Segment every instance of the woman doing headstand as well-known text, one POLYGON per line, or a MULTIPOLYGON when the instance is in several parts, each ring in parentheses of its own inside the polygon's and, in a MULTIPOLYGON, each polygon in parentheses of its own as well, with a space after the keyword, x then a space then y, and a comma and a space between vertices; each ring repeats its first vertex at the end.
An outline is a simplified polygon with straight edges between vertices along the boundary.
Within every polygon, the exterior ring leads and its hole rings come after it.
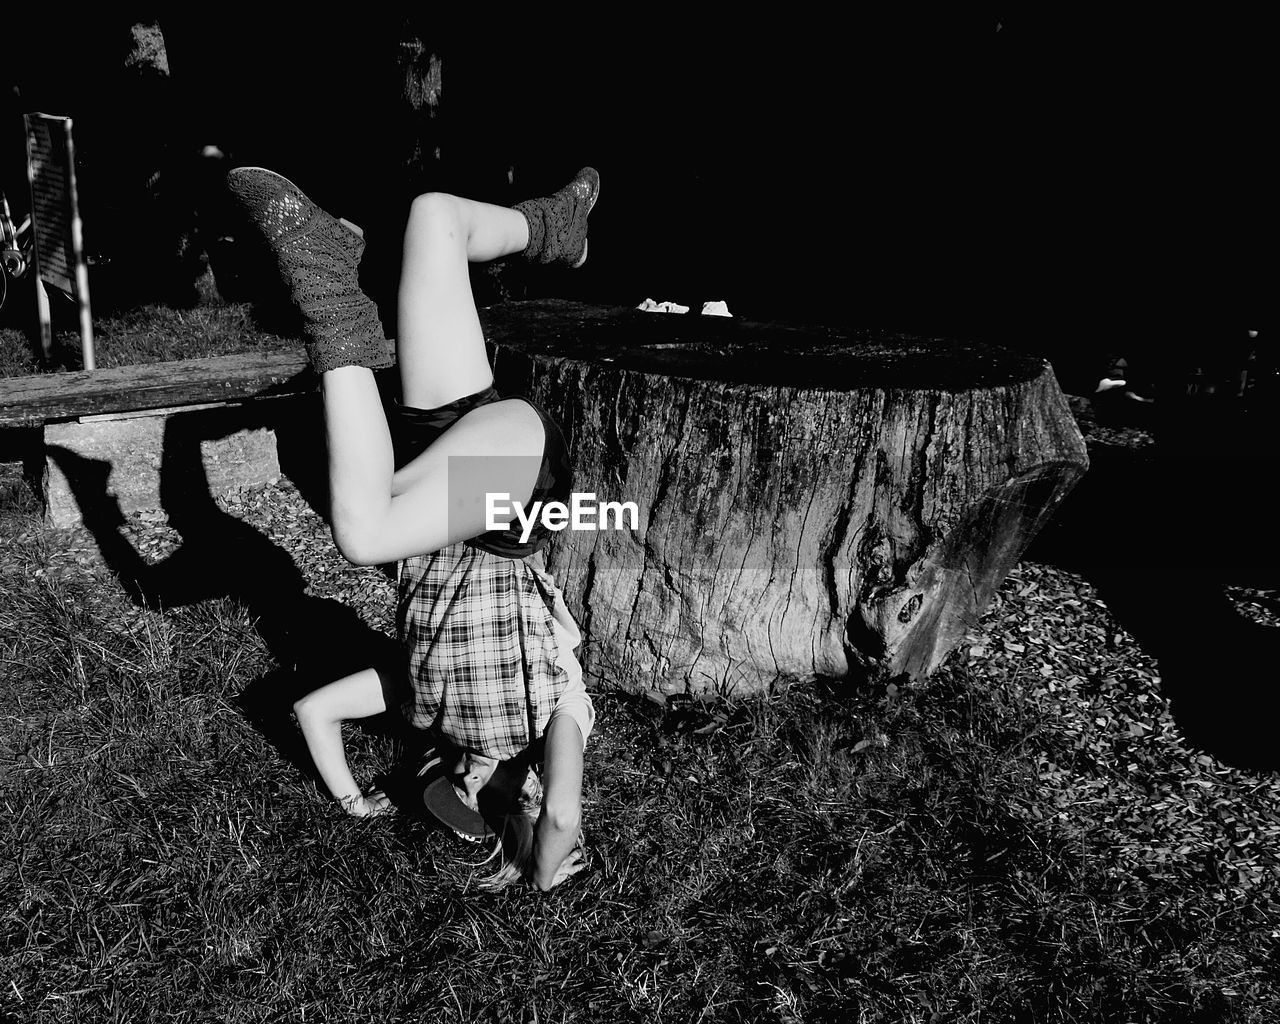
POLYGON ((362 793, 347 766, 340 723, 382 713, 394 702, 410 723, 447 740, 458 752, 451 774, 458 798, 472 809, 498 764, 541 746, 544 800, 533 834, 529 873, 537 887, 547 890, 582 867, 578 851, 583 752, 595 715, 573 652, 580 636, 553 582, 532 557, 549 536, 543 528, 521 545, 518 530, 489 531, 486 493, 505 493, 524 504, 568 493, 568 461, 561 432, 540 409, 523 399, 498 397, 470 285, 468 265, 520 253, 537 262, 581 266, 587 255, 587 217, 599 193, 599 174, 586 167, 560 192, 509 209, 437 192, 413 201, 404 237, 396 351, 401 390, 397 429, 401 465, 373 371, 394 363, 374 303, 359 290, 357 277, 365 240, 357 228, 322 211, 288 180, 262 168, 237 168, 228 177, 229 186, 269 245, 303 319, 308 355, 321 380, 327 445, 332 535, 341 554, 356 565, 399 563, 398 624, 408 660, 407 688, 400 672, 377 666, 329 683, 300 700, 294 709, 319 774, 336 800, 352 815, 380 814, 390 808, 382 792, 362 793))

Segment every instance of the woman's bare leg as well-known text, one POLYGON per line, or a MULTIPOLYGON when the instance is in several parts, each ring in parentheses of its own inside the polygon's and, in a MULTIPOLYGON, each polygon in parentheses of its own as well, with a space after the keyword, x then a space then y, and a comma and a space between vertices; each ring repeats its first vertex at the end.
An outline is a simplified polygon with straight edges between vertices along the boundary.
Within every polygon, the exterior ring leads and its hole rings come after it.
POLYGON ((467 263, 491 261, 519 252, 535 262, 581 266, 587 256, 587 218, 599 195, 600 176, 593 168, 583 168, 570 183, 550 197, 524 201, 509 209, 441 193, 422 195, 413 204, 405 236, 399 304, 399 359, 404 403, 416 408, 434 408, 487 388, 493 381, 471 290, 467 263))
MULTIPOLYGON (((360 564, 375 564, 432 551, 486 531, 485 493, 505 493, 523 503, 531 496, 544 443, 544 430, 535 410, 518 400, 493 403, 471 411, 397 477, 388 427, 372 372, 362 367, 344 367, 324 373, 322 380, 331 491, 331 518, 336 543, 346 558, 360 564), (466 477, 473 493, 449 495, 449 457, 466 456, 466 477), (520 459, 486 459, 495 456, 525 456, 520 459)), ((400 290, 398 356, 405 405, 431 409, 488 388, 493 379, 470 286, 468 263, 494 259, 520 251, 529 240, 526 219, 517 211, 434 192, 414 201, 406 231, 400 290)))
MULTIPOLYGON (((339 549, 353 563, 374 564, 430 552, 489 529, 485 493, 504 492, 516 501, 528 502, 545 439, 537 413, 523 401, 496 402, 469 412, 396 480, 390 433, 371 369, 387 365, 375 308, 359 290, 355 272, 363 245, 355 232, 316 207, 290 182, 262 169, 236 169, 227 180, 271 245, 308 325, 308 351, 322 379, 329 458, 332 528, 339 549), (450 501, 448 456, 467 456, 472 474, 450 501)), ((555 196, 503 208, 438 193, 415 200, 405 238, 405 260, 400 287, 399 353, 405 403, 428 409, 487 388, 493 382, 468 276, 467 262, 499 258, 524 249, 528 258, 580 265, 586 254, 586 217, 598 194, 599 176, 588 167, 555 196)))
POLYGON ((511 500, 527 503, 536 483, 544 442, 544 429, 536 412, 526 402, 514 400, 491 403, 466 414, 414 462, 415 482, 401 493, 391 494, 394 474, 389 433, 371 371, 346 367, 327 372, 323 378, 326 432, 329 440, 330 518, 335 542, 345 558, 358 565, 382 564, 435 551, 488 530, 487 494, 508 494, 511 500), (465 458, 465 473, 457 474, 465 486, 450 489, 449 458, 465 458))
POLYGON ((488 388, 494 382, 471 289, 468 263, 491 261, 524 250, 529 238, 528 225, 522 213, 437 192, 418 197, 413 203, 405 235, 398 313, 399 334, 397 352, 404 404, 416 408, 435 408, 488 388))

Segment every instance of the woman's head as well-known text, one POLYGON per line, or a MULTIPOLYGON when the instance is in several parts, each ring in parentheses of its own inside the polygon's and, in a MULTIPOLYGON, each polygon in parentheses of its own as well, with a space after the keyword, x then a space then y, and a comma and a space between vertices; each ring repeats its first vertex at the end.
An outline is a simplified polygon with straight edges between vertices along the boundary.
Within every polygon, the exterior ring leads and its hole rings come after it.
POLYGON ((438 820, 460 836, 471 841, 497 840, 492 851, 480 864, 499 860, 498 870, 479 884, 486 889, 501 889, 521 879, 532 859, 533 827, 541 808, 541 784, 530 766, 531 758, 529 752, 505 762, 463 749, 441 740, 429 753, 419 775, 425 782, 422 798, 425 808, 438 820))
POLYGON ((482 840, 495 834, 486 821, 480 795, 484 788, 505 772, 500 771, 501 763, 495 759, 464 751, 445 741, 439 741, 427 751, 417 775, 422 785, 421 796, 425 809, 440 822, 467 839, 482 840))
POLYGON ((496 758, 461 750, 454 761, 451 782, 460 800, 471 810, 480 812, 478 800, 479 793, 492 779, 499 762, 496 758))
POLYGON ((485 791, 481 806, 485 819, 498 838, 492 853, 481 864, 499 861, 495 872, 478 883, 481 888, 492 891, 500 890, 523 879, 533 863, 534 825, 541 811, 542 787, 536 772, 527 766, 519 775, 519 784, 513 787, 509 784, 515 776, 508 776, 502 780, 506 785, 491 784, 485 791))

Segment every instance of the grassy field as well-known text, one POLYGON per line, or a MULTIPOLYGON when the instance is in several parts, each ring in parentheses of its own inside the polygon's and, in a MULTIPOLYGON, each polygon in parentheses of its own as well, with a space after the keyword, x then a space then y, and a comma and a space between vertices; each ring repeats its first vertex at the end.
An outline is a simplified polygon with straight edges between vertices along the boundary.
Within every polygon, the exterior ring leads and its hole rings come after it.
MULTIPOLYGON (((0 863, 4 1013, 14 1021, 720 1020, 1264 1022, 1280 1011, 1276 906, 1280 781, 1226 767, 1183 746, 1164 708, 1155 666, 1115 625, 1087 583, 1049 566, 1021 565, 961 654, 922 690, 796 688, 774 697, 716 704, 599 693, 599 729, 589 751, 584 820, 592 868, 560 891, 475 892, 475 851, 411 813, 360 822, 339 815, 289 753, 290 722, 262 723, 239 697, 262 682, 283 688, 276 633, 245 597, 210 596, 173 608, 144 607, 129 598, 86 533, 51 534, 15 486, 0 524, 0 674, 5 712, 0 736, 5 816, 0 863)), ((342 601, 373 631, 389 632, 389 581, 380 571, 348 567, 330 550, 322 521, 287 485, 253 494, 224 511, 288 553, 299 600, 342 601)), ((172 558, 184 540, 155 516, 128 516, 118 532, 150 564, 172 558)), ((391 766, 395 742, 383 730, 351 730, 356 763, 366 779, 391 766)))
MULTIPOLYGON (((801 685, 763 699, 712 701, 598 692, 599 725, 588 752, 584 817, 590 869, 553 892, 477 892, 477 851, 410 810, 378 820, 348 820, 323 798, 298 750, 287 697, 392 629, 392 586, 384 571, 350 567, 333 551, 323 520, 289 482, 212 505, 184 536, 156 513, 108 518, 89 531, 48 531, 29 492, 13 472, 0 489, 0 790, 0 1019, 25 1022, 712 1021, 1266 1023, 1280 1018, 1280 777, 1229 767, 1187 746, 1170 716, 1155 663, 1118 624, 1089 581, 1046 563, 1022 563, 952 660, 925 687, 801 685)), ((376 724, 348 731, 358 776, 370 780, 395 765, 396 737, 376 724)), ((1235 589, 1232 601, 1257 622, 1277 624, 1275 593, 1235 589)))

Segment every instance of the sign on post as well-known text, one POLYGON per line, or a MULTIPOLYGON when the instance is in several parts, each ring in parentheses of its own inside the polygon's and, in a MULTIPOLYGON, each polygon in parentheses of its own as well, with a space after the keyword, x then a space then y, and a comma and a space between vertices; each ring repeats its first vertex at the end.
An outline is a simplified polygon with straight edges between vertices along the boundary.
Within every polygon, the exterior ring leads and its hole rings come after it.
POLYGON ((71 118, 33 113, 25 115, 29 183, 31 194, 33 235, 35 244, 36 292, 41 331, 41 342, 46 358, 52 354, 52 321, 46 284, 56 287, 74 300, 78 306, 84 369, 95 369, 87 271, 83 248, 83 230, 78 208, 71 118))

